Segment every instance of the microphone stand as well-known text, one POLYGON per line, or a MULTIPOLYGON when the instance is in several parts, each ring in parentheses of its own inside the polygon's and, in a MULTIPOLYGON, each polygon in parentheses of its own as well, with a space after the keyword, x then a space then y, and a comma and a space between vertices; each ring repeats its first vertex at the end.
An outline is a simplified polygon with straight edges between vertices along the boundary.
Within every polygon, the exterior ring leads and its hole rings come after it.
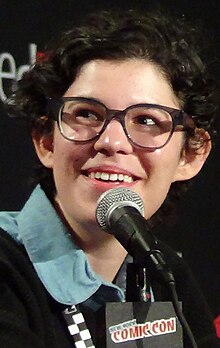
POLYGON ((179 304, 178 296, 176 291, 176 287, 175 280, 173 276, 172 272, 167 265, 164 259, 164 257, 160 250, 151 250, 148 254, 151 261, 155 268, 158 272, 162 278, 164 283, 168 288, 170 290, 172 302, 174 309, 178 319, 182 326, 185 333, 188 338, 192 348, 198 348, 197 344, 195 340, 192 332, 190 327, 187 322, 181 308, 179 304))
MULTIPOLYGON (((165 285, 170 289, 172 303, 176 314, 178 319, 182 326, 185 333, 188 337, 192 348, 196 348, 198 347, 191 330, 180 307, 174 278, 166 263, 160 250, 152 250, 147 253, 152 263, 161 276, 165 285)), ((149 274, 147 270, 150 267, 142 266, 136 262, 127 264, 127 272, 126 295, 126 302, 151 302, 150 283, 149 278, 150 280, 149 274)))
POLYGON ((151 302, 150 284, 147 269, 145 266, 140 266, 139 264, 135 263, 128 263, 127 268, 127 272, 126 293, 126 301, 129 302, 135 302, 133 301, 142 302, 151 302))

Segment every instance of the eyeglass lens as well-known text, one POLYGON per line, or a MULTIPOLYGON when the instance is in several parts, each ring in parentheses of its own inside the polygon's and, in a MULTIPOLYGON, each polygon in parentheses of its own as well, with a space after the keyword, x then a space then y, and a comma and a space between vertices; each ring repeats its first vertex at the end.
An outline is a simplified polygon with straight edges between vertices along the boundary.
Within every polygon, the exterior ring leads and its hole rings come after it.
MULTIPOLYGON (((129 138, 136 144, 145 147, 157 148, 163 146, 167 141, 172 131, 173 123, 171 115, 165 110, 154 107, 151 107, 147 106, 136 106, 128 108, 125 112, 124 121, 125 130, 129 138)), ((94 138, 101 132, 104 125, 109 114, 109 110, 101 104, 88 101, 70 100, 64 102, 64 105, 59 115, 59 119, 60 129, 62 133, 67 139, 75 141, 86 141, 94 138)), ((123 111, 119 111, 119 113, 123 113, 123 111)))

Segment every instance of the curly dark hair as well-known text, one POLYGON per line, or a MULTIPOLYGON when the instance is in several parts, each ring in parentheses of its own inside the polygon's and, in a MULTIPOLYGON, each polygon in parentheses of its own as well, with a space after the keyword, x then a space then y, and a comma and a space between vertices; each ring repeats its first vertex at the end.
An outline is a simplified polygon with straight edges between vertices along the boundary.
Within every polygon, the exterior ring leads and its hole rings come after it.
MULTIPOLYGON (((215 131, 213 123, 217 109, 215 97, 216 85, 210 71, 210 51, 206 45, 201 28, 197 29, 187 22, 184 16, 179 17, 159 11, 149 12, 145 14, 141 14, 134 10, 114 12, 102 11, 97 14, 88 15, 82 25, 73 28, 64 32, 59 40, 50 43, 44 54, 24 76, 18 83, 17 89, 8 102, 10 106, 10 115, 12 104, 14 115, 26 117, 30 130, 34 128, 41 132, 51 132, 53 128, 53 121, 49 118, 43 122, 41 116, 46 114, 48 97, 61 97, 72 83, 80 69, 86 63, 95 59, 112 60, 116 61, 135 58, 146 60, 158 65, 163 72, 181 103, 183 111, 194 116, 196 127, 208 130, 211 135, 215 131)), ((170 191, 166 200, 156 215, 156 220, 160 220, 162 216, 170 212, 170 207, 188 186, 189 182, 178 182, 171 185, 170 191)), ((51 170, 41 168, 41 180, 53 191, 55 189, 51 170)), ((187 136, 191 138, 196 136, 191 133, 187 136)))

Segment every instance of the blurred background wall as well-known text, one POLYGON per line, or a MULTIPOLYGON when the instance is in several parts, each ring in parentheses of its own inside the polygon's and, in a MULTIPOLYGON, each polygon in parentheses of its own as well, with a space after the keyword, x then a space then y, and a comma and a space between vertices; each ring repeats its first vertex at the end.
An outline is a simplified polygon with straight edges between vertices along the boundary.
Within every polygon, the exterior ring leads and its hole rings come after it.
MULTIPOLYGON (((32 189, 29 179, 33 172, 35 157, 30 139, 23 124, 7 117, 3 110, 2 102, 8 95, 12 84, 34 61, 37 52, 42 52, 47 41, 71 23, 77 22, 78 18, 86 13, 100 9, 116 8, 119 6, 125 10, 134 7, 144 9, 152 8, 156 4, 160 3, 168 8, 176 8, 177 11, 194 19, 202 19, 210 33, 210 37, 214 37, 216 49, 220 56, 220 4, 219 0, 210 0, 205 2, 200 0, 150 0, 138 1, 120 0, 120 6, 118 1, 104 0, 91 1, 63 0, 58 1, 54 0, 0 0, 0 119, 0 210, 15 210, 21 208, 32 189)), ((158 233, 161 239, 165 240, 171 245, 182 252, 184 257, 190 265, 213 311, 216 316, 220 314, 220 205, 220 148, 218 143, 208 161, 203 172, 199 175, 192 188, 185 196, 178 207, 178 219, 170 226, 163 226, 158 233)))

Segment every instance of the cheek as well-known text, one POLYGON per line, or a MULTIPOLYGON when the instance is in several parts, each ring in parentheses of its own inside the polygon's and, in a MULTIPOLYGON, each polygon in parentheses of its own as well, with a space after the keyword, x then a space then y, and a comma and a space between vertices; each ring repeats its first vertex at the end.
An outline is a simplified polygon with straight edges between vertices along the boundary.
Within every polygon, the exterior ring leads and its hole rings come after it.
POLYGON ((171 143, 172 146, 168 146, 150 153, 144 152, 138 156, 143 169, 145 173, 145 179, 143 182, 143 186, 140 193, 145 202, 146 210, 146 217, 150 217, 157 211, 164 201, 166 197, 172 183, 175 179, 179 166, 181 154, 181 149, 182 147, 179 142, 175 142, 175 145, 171 143))
POLYGON ((152 176, 159 177, 166 179, 165 178, 172 180, 173 177, 180 163, 181 153, 181 147, 177 146, 173 147, 169 147, 156 150, 153 152, 146 152, 139 155, 140 162, 144 170, 147 174, 148 178, 152 176))
POLYGON ((66 172, 73 171, 73 169, 79 170, 82 166, 84 162, 88 159, 90 147, 85 145, 76 144, 67 140, 60 134, 59 130, 55 130, 54 139, 53 157, 54 159, 54 170, 61 171, 61 172, 65 170, 65 173, 62 173, 65 175, 66 172))

